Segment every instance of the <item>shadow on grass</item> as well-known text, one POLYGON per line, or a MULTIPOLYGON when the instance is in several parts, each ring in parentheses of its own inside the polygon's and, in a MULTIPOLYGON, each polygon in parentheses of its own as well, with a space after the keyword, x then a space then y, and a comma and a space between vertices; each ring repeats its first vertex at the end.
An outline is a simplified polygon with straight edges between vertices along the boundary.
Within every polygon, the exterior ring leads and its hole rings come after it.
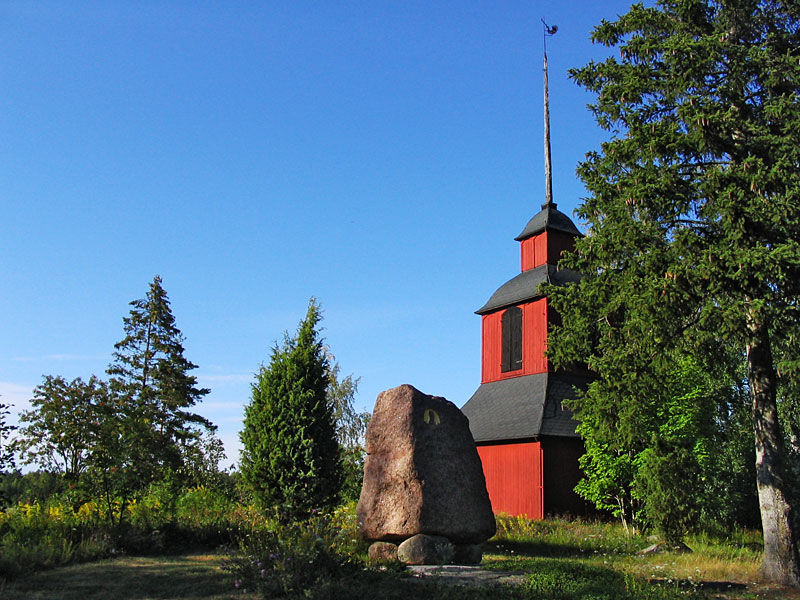
MULTIPOLYGON (((585 563, 575 559, 544 557, 523 557, 500 562, 509 569, 527 573, 525 583, 513 586, 475 587, 446 584, 433 578, 416 579, 397 572, 359 571, 348 577, 318 585, 307 597, 316 600, 503 600, 665 600, 696 597, 691 592, 666 589, 625 575, 612 569, 585 563)), ((56 569, 16 580, 0 588, 0 596, 5 600, 137 600, 161 599, 208 600, 255 600, 255 595, 234 591, 230 575, 220 569, 220 555, 192 555, 180 557, 127 557, 56 569)))
POLYGON ((231 597, 233 587, 229 576, 219 569, 220 557, 211 555, 197 555, 177 557, 126 557, 60 568, 23 577, 6 584, 0 591, 3 600, 106 600, 113 599, 126 600, 163 599, 180 598, 188 600, 214 600, 231 597))

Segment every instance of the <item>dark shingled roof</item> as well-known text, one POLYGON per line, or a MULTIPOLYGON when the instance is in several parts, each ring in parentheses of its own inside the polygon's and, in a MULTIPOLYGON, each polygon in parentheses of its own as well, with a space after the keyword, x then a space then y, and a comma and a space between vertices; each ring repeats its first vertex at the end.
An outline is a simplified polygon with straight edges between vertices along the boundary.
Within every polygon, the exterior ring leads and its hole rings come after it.
POLYGON ((546 203, 542 205, 542 210, 533 217, 522 232, 514 240, 521 241, 530 237, 544 230, 556 230, 568 233, 577 236, 583 237, 583 236, 569 217, 557 209, 555 203, 546 203))
POLYGON ((562 400, 575 397, 574 387, 585 387, 590 380, 580 376, 555 373, 541 373, 482 384, 461 410, 468 417, 473 438, 477 442, 482 442, 531 438, 543 435, 577 437, 575 430, 576 423, 570 411, 563 407, 562 400))
POLYGON ((552 265, 542 265, 533 269, 524 271, 504 284, 493 294, 485 305, 476 311, 477 314, 484 314, 496 309, 517 304, 523 301, 532 299, 540 295, 538 291, 539 286, 545 282, 562 285, 580 280, 580 273, 567 269, 560 269, 552 265))

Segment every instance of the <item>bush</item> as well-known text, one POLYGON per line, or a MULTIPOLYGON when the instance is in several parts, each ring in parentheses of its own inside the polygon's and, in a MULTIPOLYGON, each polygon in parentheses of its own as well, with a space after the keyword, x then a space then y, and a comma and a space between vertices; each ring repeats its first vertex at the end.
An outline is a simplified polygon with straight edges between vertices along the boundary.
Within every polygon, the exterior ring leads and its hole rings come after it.
POLYGON ((263 526, 264 521, 250 507, 242 507, 221 492, 203 487, 196 487, 185 491, 169 502, 165 502, 161 490, 156 489, 122 507, 121 502, 104 503, 93 500, 76 505, 66 492, 44 501, 21 502, 0 511, 0 579, 9 579, 35 570, 105 557, 121 552, 140 554, 169 553, 190 549, 217 547, 231 543, 243 528, 263 526), (110 510, 114 519, 108 519, 110 510))
POLYGON ((254 530, 241 538, 237 552, 224 562, 223 568, 234 576, 234 586, 239 589, 255 592, 264 598, 309 595, 312 590, 336 580, 348 577, 362 569, 363 563, 359 554, 364 550, 355 534, 352 506, 331 514, 313 514, 305 520, 287 523, 284 519, 276 517, 265 527, 254 530))

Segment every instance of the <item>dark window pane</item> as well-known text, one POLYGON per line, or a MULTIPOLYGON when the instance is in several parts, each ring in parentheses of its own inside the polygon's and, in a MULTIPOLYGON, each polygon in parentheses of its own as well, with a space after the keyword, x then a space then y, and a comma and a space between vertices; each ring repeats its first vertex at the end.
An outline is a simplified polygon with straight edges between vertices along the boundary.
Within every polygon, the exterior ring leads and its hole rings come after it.
POLYGON ((501 319, 502 329, 501 369, 502 373, 522 369, 522 310, 518 307, 512 307, 505 311, 501 319))

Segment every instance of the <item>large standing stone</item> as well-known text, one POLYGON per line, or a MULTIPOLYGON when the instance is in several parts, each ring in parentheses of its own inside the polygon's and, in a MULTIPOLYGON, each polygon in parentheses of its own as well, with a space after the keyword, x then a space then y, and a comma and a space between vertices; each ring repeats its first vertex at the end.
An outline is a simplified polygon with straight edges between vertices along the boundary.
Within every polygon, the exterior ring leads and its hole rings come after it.
POLYGON ((469 429, 468 420, 454 404, 441 397, 428 396, 408 384, 380 393, 366 435, 366 453, 364 481, 357 510, 360 533, 365 539, 399 542, 419 533, 442 536, 457 544, 478 544, 495 534, 495 522, 479 457, 469 429))

